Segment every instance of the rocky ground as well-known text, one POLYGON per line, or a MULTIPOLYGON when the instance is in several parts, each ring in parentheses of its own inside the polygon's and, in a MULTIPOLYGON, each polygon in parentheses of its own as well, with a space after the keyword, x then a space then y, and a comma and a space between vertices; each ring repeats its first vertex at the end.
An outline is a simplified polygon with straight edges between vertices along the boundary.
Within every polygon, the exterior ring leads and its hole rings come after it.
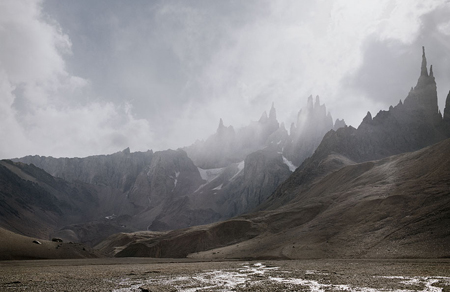
POLYGON ((195 262, 188 260, 127 258, 121 259, 46 260, 32 261, 0 261, 0 291, 371 291, 450 291, 450 259, 418 260, 307 260, 285 261, 238 261, 216 262, 195 262))

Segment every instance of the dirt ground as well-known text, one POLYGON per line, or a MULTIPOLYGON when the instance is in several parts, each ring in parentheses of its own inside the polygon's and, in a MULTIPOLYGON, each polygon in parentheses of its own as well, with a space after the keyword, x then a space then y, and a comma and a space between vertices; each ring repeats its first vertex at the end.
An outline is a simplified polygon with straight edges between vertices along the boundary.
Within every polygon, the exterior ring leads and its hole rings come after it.
POLYGON ((257 261, 195 262, 193 260, 134 258, 116 259, 52 260, 20 261, 0 261, 0 291, 175 291, 371 291, 450 291, 450 259, 418 260, 330 260, 257 261))

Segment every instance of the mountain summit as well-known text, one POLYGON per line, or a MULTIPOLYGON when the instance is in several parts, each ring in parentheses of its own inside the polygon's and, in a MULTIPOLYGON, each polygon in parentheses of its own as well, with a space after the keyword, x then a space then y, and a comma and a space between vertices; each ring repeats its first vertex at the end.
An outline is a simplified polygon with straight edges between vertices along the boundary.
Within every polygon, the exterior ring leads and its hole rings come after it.
MULTIPOLYGON (((263 208, 272 208, 282 205, 291 199, 294 194, 293 190, 299 188, 306 189, 314 182, 328 174, 346 165, 381 159, 390 156, 402 153, 415 151, 436 143, 450 137, 450 119, 443 118, 438 109, 436 83, 433 74, 428 74, 424 47, 423 50, 421 69, 417 84, 409 93, 403 102, 399 102, 395 107, 391 107, 386 111, 382 110, 373 118, 369 111, 357 129, 351 126, 329 131, 324 137, 322 141, 312 156, 306 160, 284 184, 280 186, 263 208)), ((449 105, 450 93, 445 104, 449 105)))

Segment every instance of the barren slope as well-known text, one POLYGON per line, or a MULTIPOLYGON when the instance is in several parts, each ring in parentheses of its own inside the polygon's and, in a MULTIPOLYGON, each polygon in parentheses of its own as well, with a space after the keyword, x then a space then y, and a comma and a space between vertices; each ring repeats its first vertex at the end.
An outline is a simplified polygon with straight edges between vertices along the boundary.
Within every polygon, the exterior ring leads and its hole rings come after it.
POLYGON ((0 227, 0 260, 13 260, 36 259, 63 259, 90 258, 99 257, 99 254, 81 244, 74 243, 56 242, 32 238, 20 235, 4 229, 0 227))
POLYGON ((129 242, 117 256, 150 256, 154 257, 177 256, 187 256, 203 258, 305 258, 332 257, 384 258, 413 257, 448 257, 450 242, 450 138, 437 144, 416 152, 397 155, 381 160, 346 166, 322 178, 300 194, 293 194, 294 199, 288 204, 273 210, 254 213, 222 223, 170 232, 159 238, 153 238, 147 241, 141 239, 138 245, 129 242))

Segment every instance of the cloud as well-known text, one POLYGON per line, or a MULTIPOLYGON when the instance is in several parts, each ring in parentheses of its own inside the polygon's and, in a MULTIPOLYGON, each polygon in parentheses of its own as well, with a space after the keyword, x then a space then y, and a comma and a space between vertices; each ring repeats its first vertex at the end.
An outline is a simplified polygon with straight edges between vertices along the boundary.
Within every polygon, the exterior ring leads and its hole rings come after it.
POLYGON ((358 95, 363 100, 363 104, 372 104, 372 108, 367 108, 366 111, 370 110, 374 114, 383 109, 387 109, 390 105, 394 105, 406 97, 411 87, 415 86, 420 72, 422 46, 425 46, 428 65, 432 65, 437 84, 439 104, 441 111, 444 107, 445 99, 450 88, 449 82, 450 78, 450 57, 448 53, 450 48, 450 37, 445 30, 450 12, 450 2, 440 4, 435 2, 435 6, 424 4, 421 11, 414 13, 404 7, 398 11, 398 8, 392 10, 397 22, 391 20, 389 26, 384 23, 381 28, 365 38, 361 50, 363 58, 359 67, 355 71, 348 74, 344 80, 342 94, 358 95), (405 33, 401 33, 406 27, 410 29, 405 33), (406 26, 405 22, 413 22, 406 26))
POLYGON ((1 133, 11 137, 9 146, 0 147, 0 157, 40 154, 59 156, 80 156, 118 151, 128 146, 133 150, 177 148, 191 144, 197 139, 204 139, 216 130, 219 118, 223 118, 225 124, 240 127, 256 119, 275 102, 279 119, 288 125, 295 120, 297 112, 304 106, 309 95, 319 95, 334 118, 343 118, 354 127, 358 125, 369 109, 373 114, 404 98, 417 79, 422 44, 426 46, 429 63, 434 64, 441 109, 449 80, 449 2, 444 0, 380 1, 339 0, 335 1, 202 1, 94 1, 48 0, 44 1, 2 1, 0 9, 0 41, 5 45, 0 47, 1 133))
POLYGON ((107 102, 89 101, 89 80, 71 74, 67 71, 64 57, 71 54, 71 41, 57 23, 43 14, 40 1, 2 1, 0 5, 0 72, 0 136, 3 137, 0 149, 0 158, 6 158, 31 154, 62 156, 87 155, 97 153, 111 152, 129 146, 137 146, 148 145, 152 137, 148 123, 144 120, 135 119, 129 106, 114 105, 107 102))

